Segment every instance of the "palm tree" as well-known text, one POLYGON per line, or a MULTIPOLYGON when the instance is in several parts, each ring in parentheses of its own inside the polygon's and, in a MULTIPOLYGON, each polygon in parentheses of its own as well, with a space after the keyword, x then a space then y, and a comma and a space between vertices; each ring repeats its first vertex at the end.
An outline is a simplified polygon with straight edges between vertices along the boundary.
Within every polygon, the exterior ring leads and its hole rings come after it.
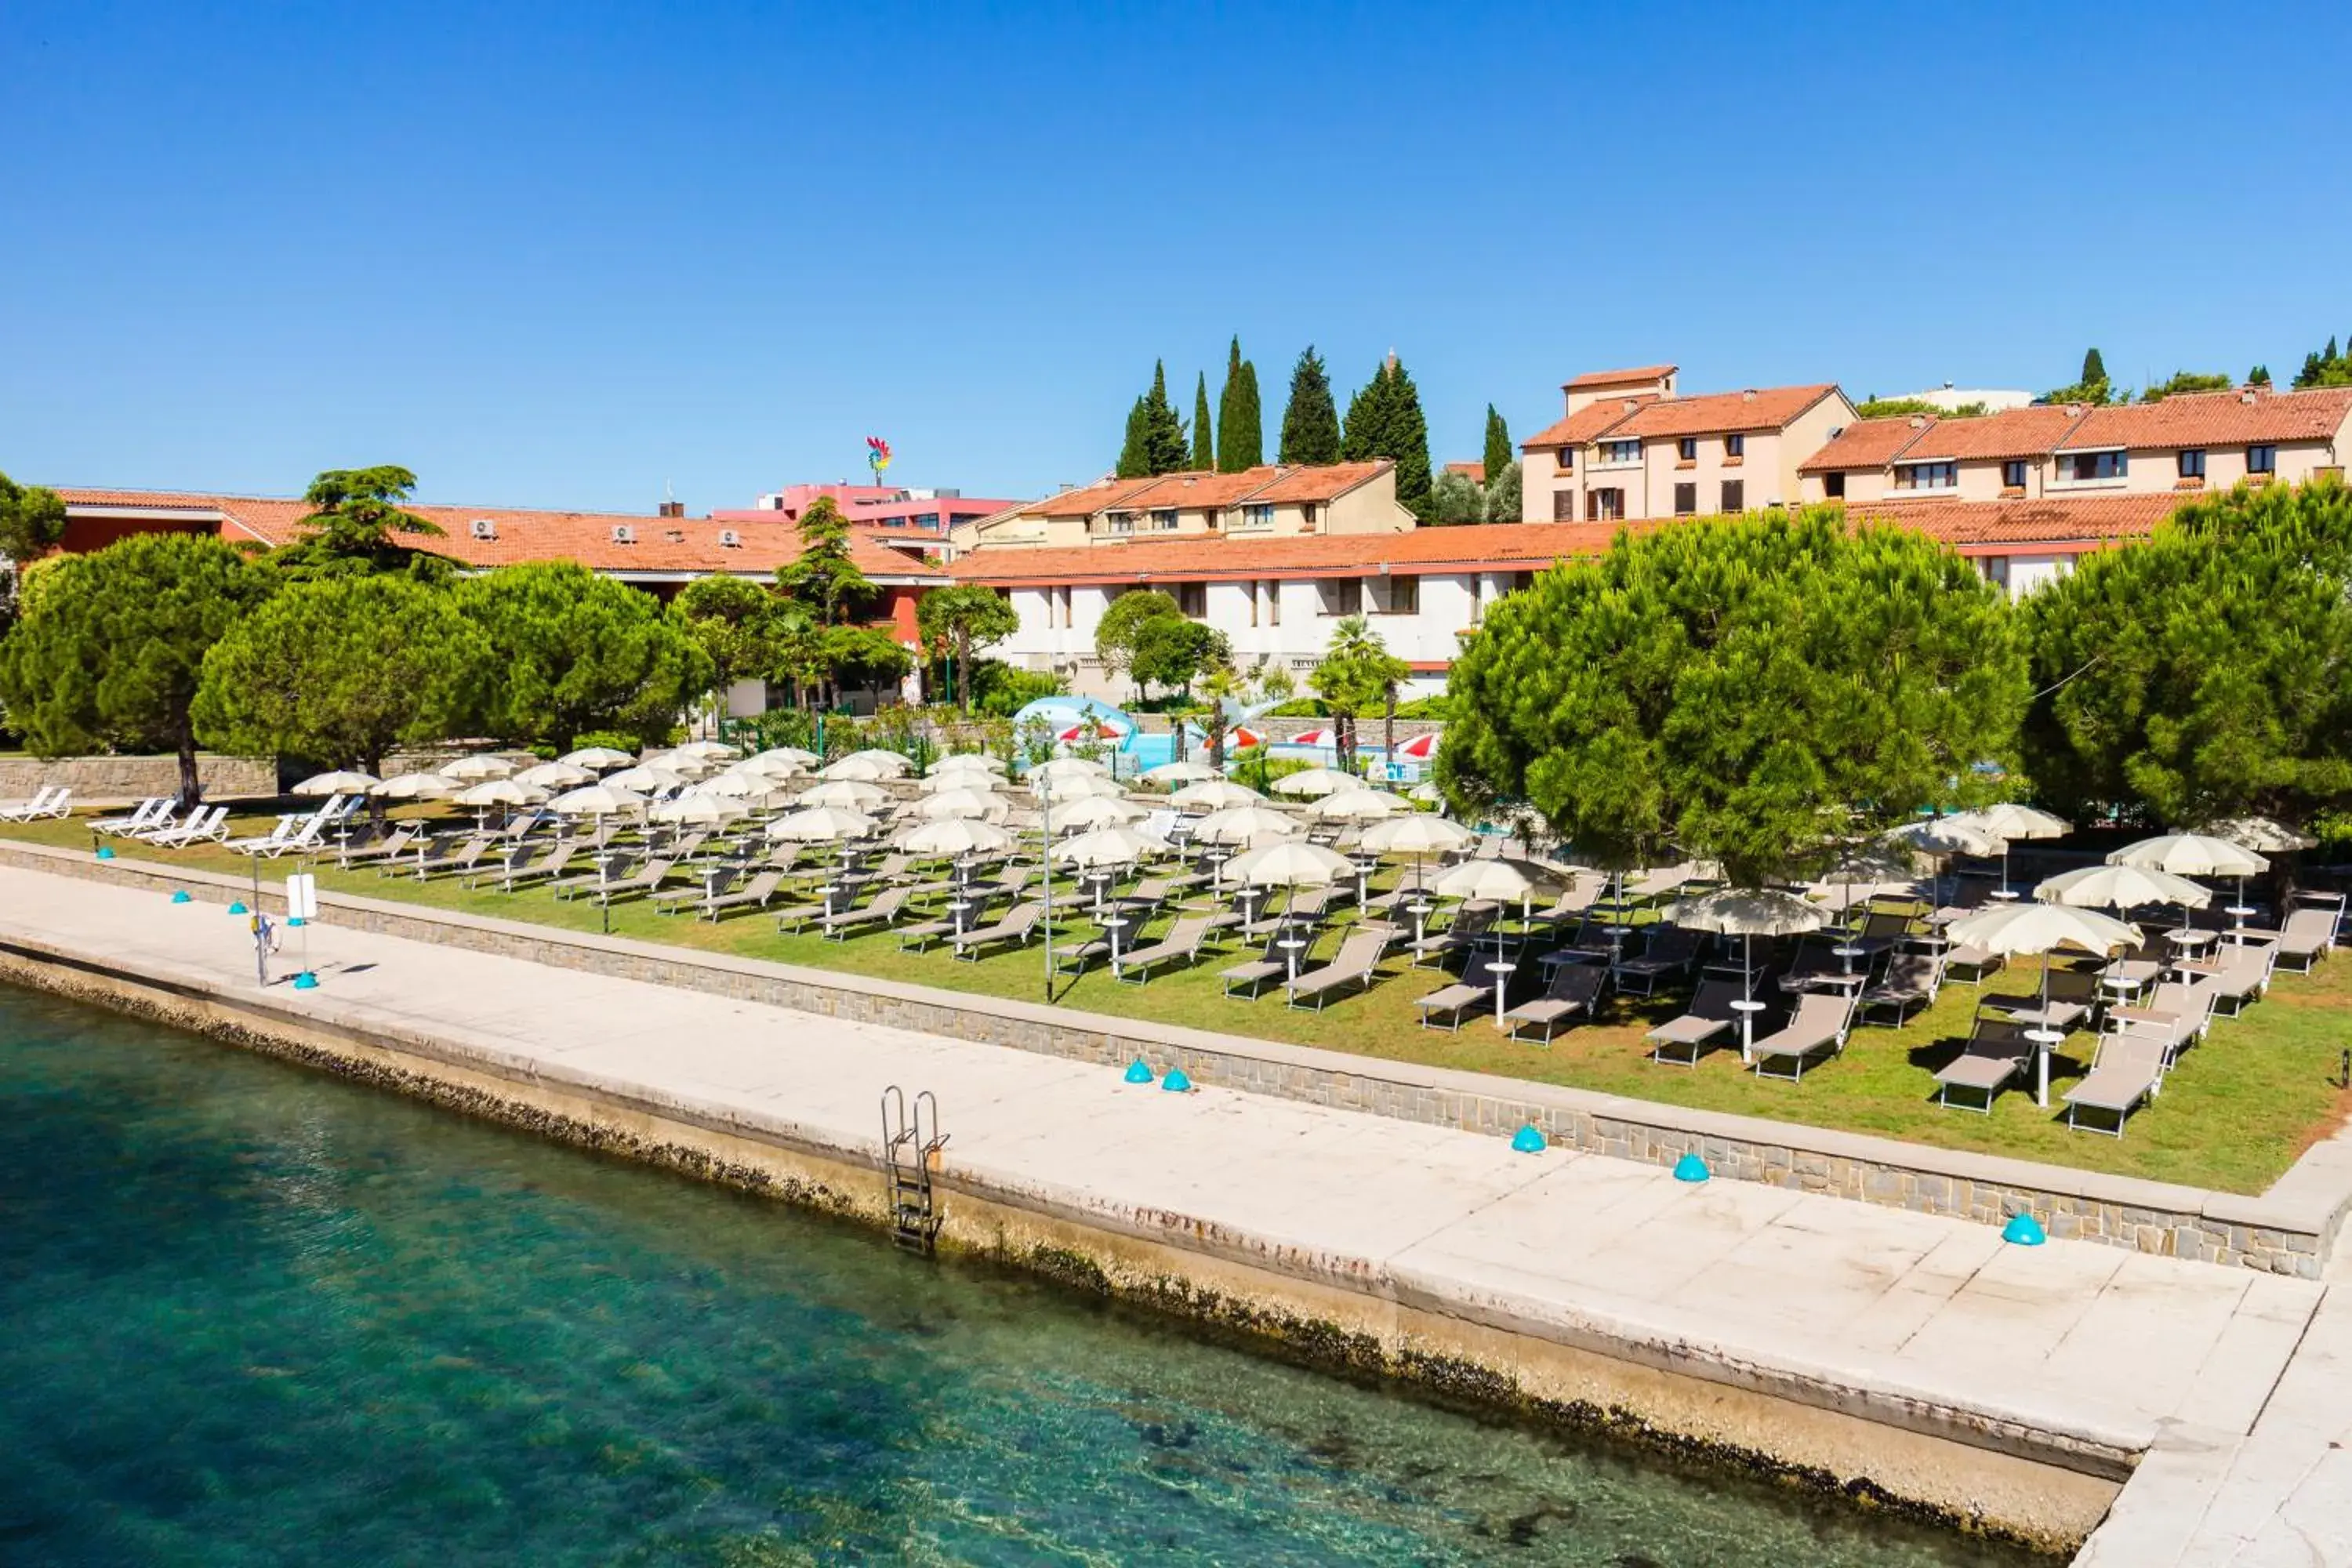
POLYGON ((1409 667, 1388 652, 1384 641, 1362 616, 1351 616, 1339 621, 1324 658, 1308 678, 1311 689, 1333 710, 1340 764, 1345 771, 1354 772, 1357 717, 1385 700, 1392 705, 1396 688, 1410 673, 1409 667))

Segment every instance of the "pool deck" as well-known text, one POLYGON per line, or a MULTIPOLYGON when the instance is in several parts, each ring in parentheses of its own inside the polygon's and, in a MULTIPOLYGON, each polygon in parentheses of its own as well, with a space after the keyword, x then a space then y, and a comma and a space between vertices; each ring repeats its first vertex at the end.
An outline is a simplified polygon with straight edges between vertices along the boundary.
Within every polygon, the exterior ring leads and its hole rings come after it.
MULTIPOLYGON (((1224 1089, 1171 1095, 1090 1064, 385 936, 312 927, 316 992, 272 985, 268 1006, 320 1027, 442 1044, 518 1077, 666 1106, 866 1162, 878 1150, 877 1098, 890 1082, 934 1091, 946 1113, 949 1182, 1020 1205, 1477 1323, 1752 1390, 1803 1389, 1817 1406, 1937 1431, 1968 1427, 1985 1446, 2147 1456, 2081 1561, 2102 1565, 2352 1563, 2352 1280, 2343 1259, 2317 1283, 2069 1241, 2017 1248, 1985 1226, 1745 1183, 1679 1184, 1656 1166, 1555 1149, 1528 1156, 1489 1136, 1224 1089)), ((259 1000, 245 925, 209 902, 173 907, 159 893, 0 868, 0 939, 22 953, 54 952, 198 995, 259 1000)))

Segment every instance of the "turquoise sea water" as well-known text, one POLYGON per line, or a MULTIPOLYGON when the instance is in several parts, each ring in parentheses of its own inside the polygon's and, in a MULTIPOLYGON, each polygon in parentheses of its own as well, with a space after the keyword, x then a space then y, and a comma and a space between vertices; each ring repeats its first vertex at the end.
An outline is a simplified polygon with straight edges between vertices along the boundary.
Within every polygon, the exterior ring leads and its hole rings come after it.
POLYGON ((25 1563, 379 1564, 1189 1563, 1535 1563, 1696 1565, 2013 1564, 2014 1554, 1640 1453, 1506 1428, 1195 1340, 1163 1321, 1109 1310, 1032 1282, 905 1258, 878 1239, 763 1203, 586 1155, 109 1014, 0 987, 0 1563, 25 1563))

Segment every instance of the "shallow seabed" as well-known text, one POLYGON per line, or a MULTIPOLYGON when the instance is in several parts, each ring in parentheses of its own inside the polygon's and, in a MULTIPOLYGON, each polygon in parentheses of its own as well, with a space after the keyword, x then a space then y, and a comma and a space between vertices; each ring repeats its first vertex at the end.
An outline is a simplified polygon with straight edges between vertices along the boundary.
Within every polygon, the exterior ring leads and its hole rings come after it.
POLYGON ((1776 1568, 2023 1563, 2021 1553, 1643 1452, 1499 1426, 1197 1340, 1161 1320, 1107 1309, 1035 1282, 909 1259, 867 1233, 458 1118, 179 1033, 46 996, 0 987, 0 1563, 261 1564, 1319 1563, 1776 1564, 1776 1568))

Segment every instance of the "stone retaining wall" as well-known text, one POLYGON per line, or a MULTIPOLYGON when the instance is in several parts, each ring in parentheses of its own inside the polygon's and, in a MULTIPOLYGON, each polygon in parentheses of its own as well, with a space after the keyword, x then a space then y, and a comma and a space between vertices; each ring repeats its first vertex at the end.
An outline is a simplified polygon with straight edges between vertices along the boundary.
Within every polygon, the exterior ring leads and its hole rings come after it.
MULTIPOLYGON (((72 789, 76 805, 122 803, 177 793, 179 786, 178 759, 173 756, 85 756, 46 760, 29 755, 0 757, 0 799, 28 799, 47 785, 66 785, 72 789)), ((214 799, 274 795, 278 793, 276 765, 273 759, 199 754, 198 774, 205 796, 214 799)))
MULTIPOLYGON (((1557 1143, 1618 1157, 1667 1164, 1696 1149, 1717 1175, 1990 1224, 2032 1211, 2054 1236, 2317 1279, 2352 1201, 2352 1137, 2320 1142, 2265 1195, 2250 1197, 1613 1096, 903 984, 337 894, 323 894, 321 918, 341 927, 431 942, 1109 1066, 1142 1058, 1160 1072, 1178 1065, 1197 1082, 1504 1137, 1530 1122, 1557 1143)), ((186 887, 199 899, 223 903, 249 890, 234 878, 0 842, 0 864, 148 888, 186 887)))

